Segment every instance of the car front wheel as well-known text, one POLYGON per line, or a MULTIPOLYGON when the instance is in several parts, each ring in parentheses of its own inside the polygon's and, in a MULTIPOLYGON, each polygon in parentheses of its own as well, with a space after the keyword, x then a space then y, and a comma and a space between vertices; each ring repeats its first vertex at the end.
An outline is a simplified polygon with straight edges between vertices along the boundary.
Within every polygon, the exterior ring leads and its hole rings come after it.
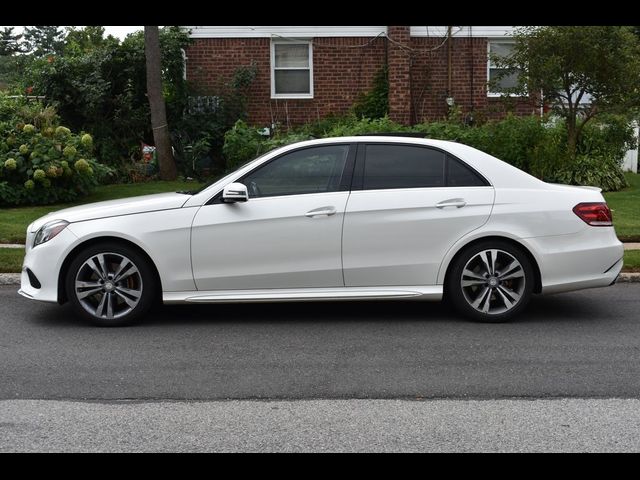
POLYGON ((97 244, 87 248, 79 253, 72 261, 67 272, 65 284, 67 295, 76 312, 98 326, 121 326, 129 324, 139 319, 148 311, 152 304, 156 287, 155 275, 147 259, 134 249, 124 245, 97 244))
POLYGON ((454 308, 474 321, 497 323, 508 321, 524 309, 531 298, 534 280, 533 269, 530 261, 523 251, 507 242, 490 241, 479 243, 465 250, 456 258, 447 279, 447 294, 454 308))

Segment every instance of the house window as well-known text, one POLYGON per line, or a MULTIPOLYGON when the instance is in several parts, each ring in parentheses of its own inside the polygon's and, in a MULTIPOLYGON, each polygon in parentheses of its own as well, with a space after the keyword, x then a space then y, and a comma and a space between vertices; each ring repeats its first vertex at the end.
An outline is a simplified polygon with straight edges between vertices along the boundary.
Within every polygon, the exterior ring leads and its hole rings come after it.
POLYGON ((504 89, 515 87, 518 82, 519 72, 515 72, 509 73, 510 69, 500 68, 495 64, 496 58, 507 57, 512 54, 514 46, 514 42, 510 41, 501 40, 499 41, 489 41, 488 44, 488 96, 499 96, 503 94, 504 89), (505 75, 499 79, 495 85, 492 83, 502 75, 505 75))
POLYGON ((313 76, 312 45, 310 41, 272 41, 271 46, 271 98, 313 98, 313 76))

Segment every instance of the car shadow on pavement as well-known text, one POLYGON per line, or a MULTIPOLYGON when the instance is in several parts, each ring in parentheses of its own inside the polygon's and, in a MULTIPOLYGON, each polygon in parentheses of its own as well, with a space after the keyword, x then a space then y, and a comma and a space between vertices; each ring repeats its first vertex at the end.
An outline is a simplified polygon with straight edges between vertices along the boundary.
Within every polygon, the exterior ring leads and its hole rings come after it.
MULTIPOLYGON (((322 322, 417 322, 472 323, 456 313, 450 306, 442 302, 396 301, 357 301, 353 302, 307 302, 198 305, 157 305, 142 321, 129 328, 210 323, 251 323, 258 324, 322 322)), ((579 293, 545 296, 534 296, 527 309, 508 325, 537 323, 586 321, 617 316, 612 306, 605 307, 596 300, 579 293)), ((75 314, 68 304, 61 307, 48 306, 33 312, 32 319, 35 323, 50 326, 84 327, 94 328, 75 314)))

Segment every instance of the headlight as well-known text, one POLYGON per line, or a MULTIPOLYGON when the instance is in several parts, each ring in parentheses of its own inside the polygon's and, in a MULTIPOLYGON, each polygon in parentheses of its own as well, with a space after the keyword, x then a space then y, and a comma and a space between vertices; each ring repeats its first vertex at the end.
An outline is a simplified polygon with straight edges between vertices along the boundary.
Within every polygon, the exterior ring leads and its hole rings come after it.
POLYGON ((66 228, 69 222, 62 220, 54 220, 43 225, 37 232, 34 239, 33 246, 34 247, 50 240, 59 234, 63 230, 66 228))

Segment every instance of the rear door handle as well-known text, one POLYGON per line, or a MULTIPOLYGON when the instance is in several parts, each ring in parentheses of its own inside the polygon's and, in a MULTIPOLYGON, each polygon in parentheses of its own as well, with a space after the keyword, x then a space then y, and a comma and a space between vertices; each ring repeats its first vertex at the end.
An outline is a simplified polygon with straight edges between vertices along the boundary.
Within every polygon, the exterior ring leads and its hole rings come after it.
POLYGON ((461 208, 465 206, 466 205, 466 201, 464 199, 458 198, 457 199, 453 199, 445 200, 436 204, 436 207, 440 209, 447 207, 452 207, 461 208))
POLYGON ((306 213, 305 216, 311 218, 318 216, 329 216, 334 215, 337 211, 335 207, 333 206, 323 206, 325 207, 320 207, 312 210, 306 213))

